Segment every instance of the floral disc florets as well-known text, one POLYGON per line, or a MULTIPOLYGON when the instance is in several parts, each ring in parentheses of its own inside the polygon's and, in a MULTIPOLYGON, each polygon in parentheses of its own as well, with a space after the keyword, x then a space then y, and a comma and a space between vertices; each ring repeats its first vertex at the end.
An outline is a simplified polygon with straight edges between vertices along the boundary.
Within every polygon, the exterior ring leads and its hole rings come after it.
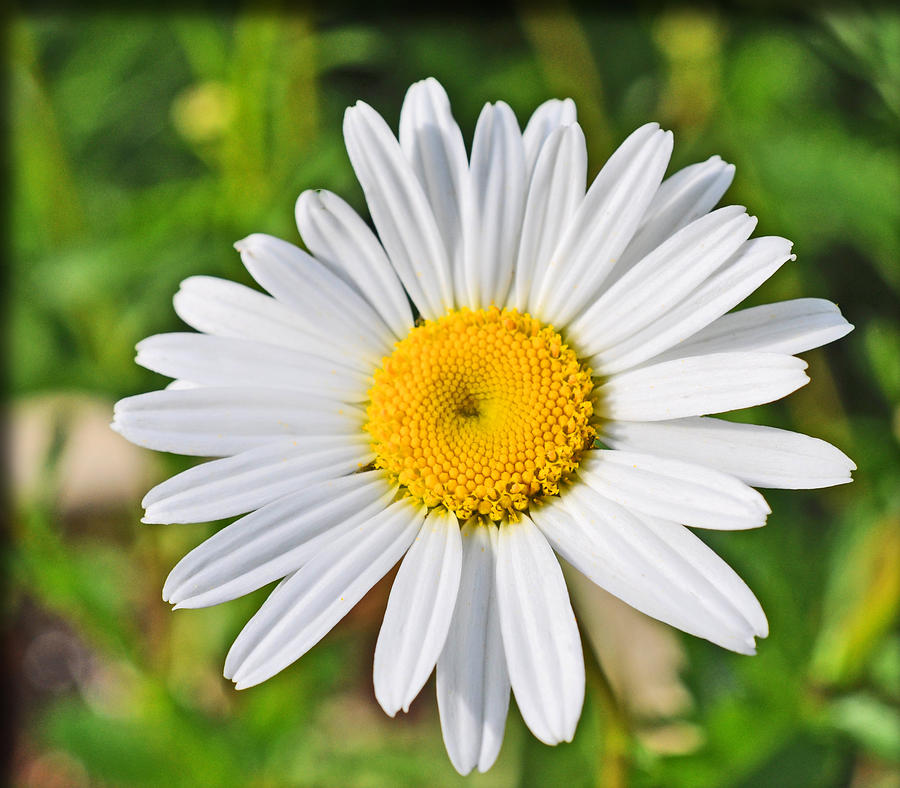
POLYGON ((495 520, 514 519, 536 499, 559 492, 559 486, 574 470, 594 439, 591 374, 551 326, 543 326, 528 314, 493 307, 485 310, 460 310, 414 327, 375 373, 366 426, 373 438, 377 467, 386 469, 404 489, 430 507, 443 505, 463 520, 476 514, 495 520))

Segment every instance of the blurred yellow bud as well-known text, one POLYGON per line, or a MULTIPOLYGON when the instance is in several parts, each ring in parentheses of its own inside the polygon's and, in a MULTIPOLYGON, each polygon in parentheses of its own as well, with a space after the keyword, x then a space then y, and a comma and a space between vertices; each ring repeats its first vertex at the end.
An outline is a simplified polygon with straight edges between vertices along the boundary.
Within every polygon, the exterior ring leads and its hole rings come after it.
POLYGON ((205 143, 216 140, 224 134, 233 120, 235 112, 235 102, 232 90, 221 82, 208 81, 191 86, 180 93, 173 102, 171 110, 172 121, 179 134, 188 141, 194 143, 205 143))

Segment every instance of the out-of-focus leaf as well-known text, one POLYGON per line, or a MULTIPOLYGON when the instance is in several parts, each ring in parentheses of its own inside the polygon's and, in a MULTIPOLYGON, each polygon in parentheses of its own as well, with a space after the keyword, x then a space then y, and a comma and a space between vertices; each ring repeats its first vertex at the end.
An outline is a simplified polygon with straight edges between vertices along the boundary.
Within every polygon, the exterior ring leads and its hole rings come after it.
POLYGON ((131 614, 137 606, 141 588, 134 580, 135 568, 123 553, 111 545, 96 541, 87 541, 76 549, 64 543, 47 518, 38 512, 32 512, 22 524, 21 530, 15 534, 11 558, 14 581, 27 587, 42 605, 71 621, 94 642, 117 653, 132 653, 137 647, 137 622, 131 614))
POLYGON ((841 754, 831 743, 804 733, 800 733, 785 740, 771 758, 744 779, 731 782, 737 788, 767 788, 771 786, 795 786, 799 788, 817 788, 821 786, 842 786, 843 766, 841 754))
POLYGON ((881 388, 888 402, 900 404, 900 325, 883 319, 871 322, 866 328, 864 336, 864 344, 873 376, 881 388))
POLYGON ((195 14, 178 14, 167 20, 180 44, 182 52, 190 64, 196 78, 202 80, 220 80, 225 75, 229 52, 228 31, 227 20, 213 16, 203 16, 195 14))
POLYGON ((726 69, 726 92, 730 100, 723 108, 720 133, 725 133, 731 150, 722 151, 738 165, 737 186, 762 219, 760 231, 772 232, 766 214, 777 205, 777 232, 791 238, 802 255, 821 254, 836 243, 855 243, 870 256, 884 282, 900 293, 900 269, 895 265, 900 242, 900 152, 880 135, 867 139, 819 98, 827 83, 823 65, 784 32, 765 34, 744 43, 726 69))
POLYGON ((35 62, 34 43, 28 26, 18 23, 13 25, 10 34, 13 55, 9 78, 12 126, 10 133, 17 177, 13 181, 13 212, 16 242, 29 249, 47 251, 75 238, 84 230, 84 216, 66 150, 60 135, 55 110, 40 79, 35 62))
POLYGON ((833 552, 832 569, 821 631, 816 646, 811 667, 812 676, 819 682, 838 685, 852 681, 859 676, 879 639, 894 626, 900 605, 900 517, 889 515, 873 521, 862 521, 842 534, 833 552))
POLYGON ((306 13, 292 16, 282 22, 280 50, 285 54, 283 60, 276 72, 271 101, 272 128, 270 158, 273 174, 279 174, 284 163, 292 167, 298 151, 303 151, 318 137, 320 117, 320 104, 318 90, 319 65, 318 60, 318 41, 313 29, 311 15, 306 13))
POLYGON ((900 635, 894 634, 883 642, 873 657, 870 671, 876 688, 883 694, 895 701, 900 702, 900 635))
POLYGON ((716 105, 721 97, 721 58, 722 26, 716 15, 694 9, 679 9, 661 14, 654 24, 655 41, 667 62, 667 83, 662 93, 663 100, 659 110, 659 118, 675 124, 678 131, 690 137, 696 137, 713 118, 716 105))
POLYGON ((522 25, 533 47, 548 86, 554 94, 570 96, 577 102, 579 122, 584 129, 591 161, 600 162, 608 154, 612 144, 612 135, 605 115, 603 85, 585 33, 574 14, 563 5, 533 6, 523 3, 520 10, 522 25))
POLYGON ((551 785, 570 786, 574 788, 588 788, 595 785, 607 785, 611 788, 619 788, 615 783, 602 783, 603 763, 608 743, 604 735, 603 720, 604 711, 596 706, 597 700, 591 696, 586 701, 573 741, 569 743, 563 743, 551 748, 534 739, 529 733, 524 738, 520 751, 521 773, 518 788, 540 788, 551 785))
POLYGON ((244 15, 237 19, 233 34, 233 48, 228 77, 236 103, 236 121, 229 128, 229 133, 223 138, 221 167, 224 190, 221 197, 227 206, 242 200, 249 200, 252 206, 267 202, 273 185, 266 175, 266 164, 270 147, 268 137, 271 107, 268 101, 275 76, 272 64, 277 55, 281 22, 276 15, 244 15))
POLYGON ((832 10, 823 14, 823 23, 837 45, 833 48, 836 59, 872 85, 894 115, 900 118, 900 18, 895 9, 882 8, 868 10, 832 10))
POLYGON ((205 734, 201 725, 182 719, 164 704, 135 709, 131 719, 98 716, 89 709, 74 703, 61 704, 51 713, 47 727, 47 736, 55 743, 74 753, 88 766, 93 777, 112 784, 153 787, 162 784, 176 786, 216 785, 229 786, 246 785, 249 774, 241 765, 237 753, 228 738, 205 734), (195 757, 198 752, 204 753, 203 757, 195 757))
POLYGON ((845 732, 858 741, 863 747, 881 758, 900 763, 900 713, 896 707, 887 705, 873 696, 861 692, 832 701, 829 708, 829 715, 835 728, 845 732))
POLYGON ((361 26, 345 25, 334 29, 317 31, 317 58, 319 69, 324 72, 337 68, 367 64, 384 59, 390 50, 390 44, 386 36, 379 30, 361 26))

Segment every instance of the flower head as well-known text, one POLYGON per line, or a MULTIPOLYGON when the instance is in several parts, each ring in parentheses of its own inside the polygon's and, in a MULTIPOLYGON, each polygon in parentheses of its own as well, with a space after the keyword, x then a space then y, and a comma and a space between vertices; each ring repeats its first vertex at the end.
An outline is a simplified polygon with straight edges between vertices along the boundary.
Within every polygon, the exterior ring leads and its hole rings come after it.
POLYGON ((138 363, 176 379, 166 390, 123 399, 116 407, 114 428, 140 446, 214 458, 157 486, 145 496, 146 523, 196 522, 245 515, 190 552, 171 572, 162 595, 177 607, 210 606, 282 580, 236 639, 224 671, 241 689, 260 683, 294 662, 316 643, 401 559, 374 654, 375 695, 388 714, 407 709, 436 665, 438 704, 448 754, 459 772, 490 768, 500 750, 511 688, 528 728, 549 745, 573 737, 585 688, 581 644, 556 552, 588 578, 648 615, 737 652, 751 653, 768 628, 761 606, 746 585, 689 528, 742 529, 762 526, 770 509, 754 487, 813 488, 848 482, 854 464, 834 446, 800 434, 706 417, 781 398, 808 382, 798 353, 836 339, 852 329, 832 303, 808 298, 729 312, 792 256, 790 241, 776 237, 750 238, 756 223, 739 205, 713 210, 731 182, 734 168, 715 157, 665 177, 673 136, 650 123, 627 137, 586 190, 586 146, 570 100, 542 104, 522 131, 504 103, 485 106, 477 124, 470 159, 441 85, 430 78, 411 86, 401 113, 399 141, 374 109, 360 102, 345 115, 345 142, 378 235, 340 198, 326 191, 302 193, 296 205, 297 226, 309 252, 267 235, 252 235, 235 244, 249 272, 270 295, 220 279, 191 277, 174 297, 177 314, 199 332, 156 335, 138 344, 138 363))

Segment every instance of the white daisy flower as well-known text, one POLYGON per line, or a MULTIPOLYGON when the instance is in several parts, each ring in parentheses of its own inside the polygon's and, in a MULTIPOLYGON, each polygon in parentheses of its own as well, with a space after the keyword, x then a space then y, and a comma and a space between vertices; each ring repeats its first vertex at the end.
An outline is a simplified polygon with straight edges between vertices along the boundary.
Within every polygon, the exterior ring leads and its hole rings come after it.
POLYGON ((340 197, 325 191, 305 192, 295 205, 298 228, 309 251, 258 233, 235 244, 248 270, 269 295, 224 280, 197 276, 184 281, 173 302, 180 318, 200 332, 152 336, 138 345, 137 363, 176 379, 167 389, 124 399, 116 405, 114 428, 139 446, 214 458, 155 487, 144 499, 147 523, 200 522, 241 515, 177 563, 162 593, 177 609, 215 605, 282 580, 233 643, 224 670, 240 689, 257 685, 293 663, 320 639, 400 560, 374 655, 374 694, 388 715, 407 710, 436 665, 438 706, 447 751, 458 772, 489 769, 500 751, 511 688, 523 718, 536 737, 549 744, 571 740, 582 708, 585 672, 579 634, 556 553, 601 587, 652 617, 739 653, 755 653, 755 638, 767 636, 767 619, 750 589, 690 528, 744 529, 762 526, 770 509, 754 487, 815 488, 848 482, 855 466, 842 452, 820 440, 787 431, 706 417, 779 399, 808 382, 799 354, 851 331, 835 305, 819 299, 801 299, 730 312, 792 256, 790 242, 780 237, 750 238, 756 223, 739 205, 715 209, 735 170, 716 156, 665 177, 673 135, 649 123, 628 136, 586 191, 587 156, 573 101, 549 101, 538 108, 522 132, 506 103, 488 104, 479 118, 469 159, 443 87, 430 78, 408 89, 397 139, 376 111, 361 101, 344 115, 345 143, 378 235, 340 197))

